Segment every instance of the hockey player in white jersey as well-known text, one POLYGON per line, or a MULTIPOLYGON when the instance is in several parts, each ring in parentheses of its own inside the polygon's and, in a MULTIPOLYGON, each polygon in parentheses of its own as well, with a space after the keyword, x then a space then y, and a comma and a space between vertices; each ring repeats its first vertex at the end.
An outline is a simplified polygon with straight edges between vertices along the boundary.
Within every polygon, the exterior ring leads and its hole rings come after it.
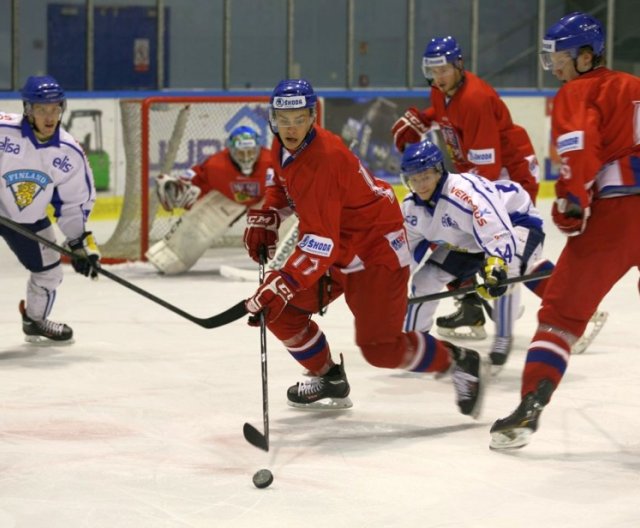
MULTIPOLYGON (((402 160, 402 177, 410 192, 403 201, 403 210, 412 257, 412 296, 422 296, 441 291, 446 284, 457 279, 463 281, 475 276, 478 272, 485 278, 476 291, 486 299, 494 300, 493 314, 496 325, 496 333, 490 355, 491 363, 499 369, 504 364, 510 350, 515 316, 513 307, 518 306, 518 288, 500 285, 501 280, 543 270, 552 270, 555 265, 542 257, 542 245, 544 240, 543 223, 529 196, 519 184, 511 181, 490 182, 479 175, 448 173, 444 167, 442 153, 432 142, 426 140, 406 147, 402 160)), ((405 323, 405 330, 429 331, 431 327, 437 302, 409 306, 405 323)), ((546 284, 545 278, 526 283, 527 287, 540 296, 546 284)))
MULTIPOLYGON (((95 201, 95 190, 93 176, 85 155, 77 142, 60 125, 66 102, 64 91, 52 76, 30 76, 21 91, 24 109, 23 115, 0 113, 0 214, 18 223, 48 240, 55 242, 55 232, 46 212, 50 203, 59 228, 66 237, 66 243, 71 250, 84 258, 72 260, 74 270, 86 276, 96 277, 100 256, 92 233, 86 230, 86 222, 95 201)), ((59 254, 27 238, 4 226, 0 226, 0 234, 30 274, 27 284, 26 300, 19 303, 24 333, 28 342, 72 343, 73 332, 69 326, 48 319, 56 297, 56 291, 63 277, 59 254)))

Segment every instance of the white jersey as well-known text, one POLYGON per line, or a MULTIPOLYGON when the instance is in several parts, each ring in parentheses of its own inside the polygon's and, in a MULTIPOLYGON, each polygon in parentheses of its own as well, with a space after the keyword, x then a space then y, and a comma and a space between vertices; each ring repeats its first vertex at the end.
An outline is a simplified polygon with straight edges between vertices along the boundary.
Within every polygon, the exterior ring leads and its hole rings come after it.
POLYGON ((542 231, 542 220, 526 191, 517 183, 510 181, 491 182, 480 176, 467 173, 461 174, 450 173, 443 175, 431 199, 426 203, 414 193, 409 193, 405 198, 402 205, 410 250, 412 254, 412 270, 418 265, 432 244, 445 247, 453 251, 476 253, 483 252, 487 256, 499 256, 509 265, 516 255, 517 239, 514 226, 521 226, 542 231))
POLYGON ((85 230, 85 223, 95 201, 95 190, 92 172, 82 149, 71 135, 59 127, 54 136, 46 143, 38 142, 30 125, 22 115, 0 113, 0 214, 22 224, 32 224, 46 217, 48 204, 53 206, 58 225, 68 239, 78 239, 85 230))

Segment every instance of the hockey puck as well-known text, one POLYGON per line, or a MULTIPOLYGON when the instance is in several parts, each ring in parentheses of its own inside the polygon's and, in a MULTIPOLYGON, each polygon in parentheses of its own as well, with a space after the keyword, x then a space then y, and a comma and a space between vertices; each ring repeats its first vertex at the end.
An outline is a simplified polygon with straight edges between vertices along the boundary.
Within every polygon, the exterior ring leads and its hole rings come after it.
POLYGON ((253 476, 253 484, 258 488, 265 488, 269 486, 273 481, 274 477, 270 470, 266 469, 261 469, 256 472, 253 476))

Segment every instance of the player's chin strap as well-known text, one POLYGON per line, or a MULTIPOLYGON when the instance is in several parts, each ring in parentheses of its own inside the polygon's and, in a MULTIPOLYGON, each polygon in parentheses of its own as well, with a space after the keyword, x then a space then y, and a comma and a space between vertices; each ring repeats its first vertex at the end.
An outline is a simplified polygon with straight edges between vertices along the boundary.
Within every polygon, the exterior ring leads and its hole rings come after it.
MULTIPOLYGON (((190 321, 202 327, 210 329, 225 325, 243 317, 247 312, 244 299, 223 312, 208 318, 200 318, 192 315, 171 304, 143 289, 108 271, 102 267, 97 267, 96 272, 112 280, 190 321)), ((20 224, 0 215, 0 223, 25 237, 37 242, 71 259, 86 258, 78 255, 31 231, 20 224)))

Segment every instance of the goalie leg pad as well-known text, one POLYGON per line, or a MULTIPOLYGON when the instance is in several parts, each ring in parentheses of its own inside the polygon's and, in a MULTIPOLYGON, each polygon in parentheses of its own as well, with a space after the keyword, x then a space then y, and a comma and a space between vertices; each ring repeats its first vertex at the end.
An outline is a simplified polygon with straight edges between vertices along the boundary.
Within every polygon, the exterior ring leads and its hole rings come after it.
POLYGON ((212 244, 214 240, 223 234, 236 219, 246 211, 246 207, 230 200, 216 191, 212 191, 199 200, 189 211, 185 212, 167 235, 148 250, 145 256, 160 272, 167 274, 174 274, 188 271, 212 244))

